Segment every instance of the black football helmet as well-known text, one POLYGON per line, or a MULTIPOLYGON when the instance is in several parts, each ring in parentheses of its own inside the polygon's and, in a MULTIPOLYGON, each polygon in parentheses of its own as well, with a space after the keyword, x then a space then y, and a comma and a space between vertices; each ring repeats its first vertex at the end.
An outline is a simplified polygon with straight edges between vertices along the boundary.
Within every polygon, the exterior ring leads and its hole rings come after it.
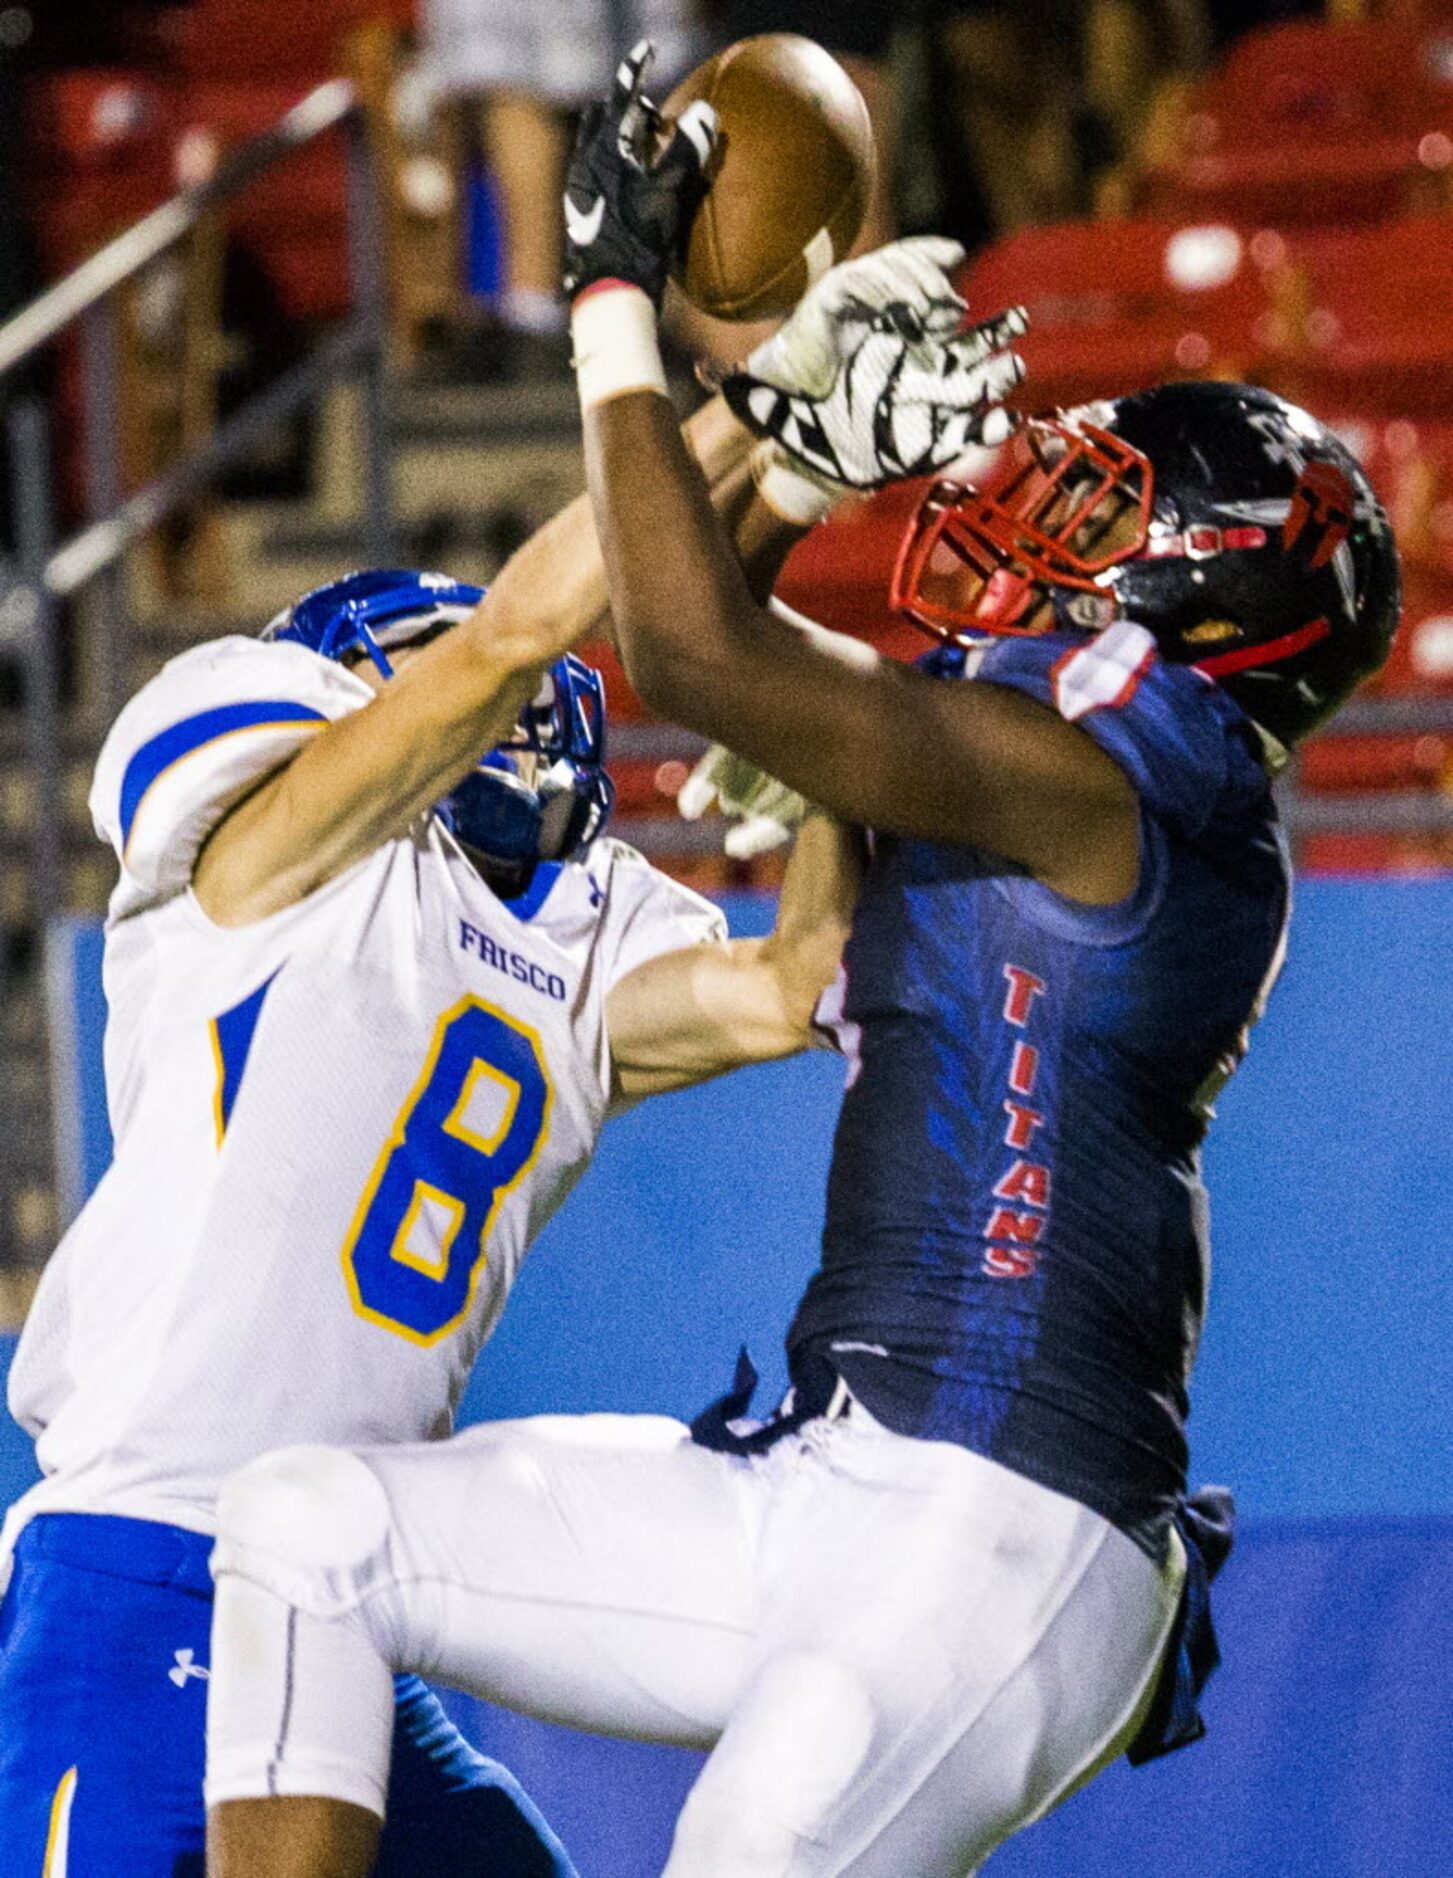
POLYGON ((1389 522, 1358 462, 1325 425, 1271 392, 1237 383, 1175 383, 1028 422, 1006 448, 986 488, 940 483, 927 496, 901 547, 893 583, 893 604, 936 636, 961 645, 988 635, 1052 631, 1094 632, 1123 616, 1147 627, 1166 661, 1193 665, 1228 691, 1261 730, 1287 749, 1329 715, 1387 656, 1400 614, 1399 561, 1389 522))

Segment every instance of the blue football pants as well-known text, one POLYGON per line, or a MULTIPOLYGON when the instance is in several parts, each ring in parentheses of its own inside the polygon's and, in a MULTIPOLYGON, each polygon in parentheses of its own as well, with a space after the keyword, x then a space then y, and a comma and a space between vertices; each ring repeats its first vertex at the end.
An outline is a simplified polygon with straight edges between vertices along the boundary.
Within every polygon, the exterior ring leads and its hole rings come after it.
MULTIPOLYGON (((7 1878, 203 1878, 205 1819, 202 1795, 206 1682, 212 1602, 209 1538, 163 1524, 99 1515, 38 1515, 21 1534, 0 1612, 0 1872, 7 1878)), ((418 1678, 400 1677, 396 1685, 396 1716, 387 1818, 376 1878, 575 1878, 561 1844, 510 1773, 472 1748, 418 1678)))

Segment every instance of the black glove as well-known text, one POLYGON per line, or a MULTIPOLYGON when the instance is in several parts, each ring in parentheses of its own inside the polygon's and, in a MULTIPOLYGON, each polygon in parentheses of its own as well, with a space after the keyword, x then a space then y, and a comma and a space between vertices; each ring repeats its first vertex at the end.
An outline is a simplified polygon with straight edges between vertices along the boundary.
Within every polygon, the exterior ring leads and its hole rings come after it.
POLYGON ((591 104, 582 115, 568 171, 565 195, 565 291, 571 298, 601 279, 618 279, 640 287, 659 309, 671 265, 684 250, 693 217, 708 188, 707 169, 716 140, 716 114, 701 100, 686 109, 661 155, 652 156, 664 123, 658 108, 642 95, 641 86, 654 49, 644 40, 620 63, 608 102, 591 104))

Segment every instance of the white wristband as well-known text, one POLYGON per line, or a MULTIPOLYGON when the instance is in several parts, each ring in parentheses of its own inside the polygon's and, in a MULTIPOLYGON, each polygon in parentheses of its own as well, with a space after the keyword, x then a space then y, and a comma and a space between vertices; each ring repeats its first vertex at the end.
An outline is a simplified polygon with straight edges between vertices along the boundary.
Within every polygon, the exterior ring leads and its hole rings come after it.
POLYGON ((824 519, 847 493, 846 489, 836 490, 801 471, 775 442, 765 439, 751 452, 750 467, 759 494, 768 507, 784 521, 799 527, 811 527, 824 519))
POLYGON ((667 385, 658 344, 656 312, 649 297, 640 289, 624 282, 602 282, 581 294, 572 308, 571 325, 574 359, 582 411, 588 412, 605 401, 636 391, 654 390, 666 395, 667 385))

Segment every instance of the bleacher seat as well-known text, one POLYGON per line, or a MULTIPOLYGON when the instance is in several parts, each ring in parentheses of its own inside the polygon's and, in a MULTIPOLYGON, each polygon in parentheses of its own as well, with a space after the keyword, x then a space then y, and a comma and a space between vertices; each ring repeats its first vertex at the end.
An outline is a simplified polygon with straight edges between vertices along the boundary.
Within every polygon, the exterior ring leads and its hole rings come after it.
POLYGON ((26 90, 25 144, 36 235, 47 274, 56 275, 70 268, 105 241, 164 201, 174 188, 172 162, 175 127, 173 101, 167 88, 144 74, 121 69, 39 74, 26 90))
POLYGON ((1297 845, 1297 866, 1302 873, 1330 875, 1394 875, 1406 877, 1428 877, 1447 873, 1453 864, 1453 839, 1446 835, 1406 833, 1389 834, 1351 831, 1308 833, 1297 845))
POLYGON ((1453 216, 1426 215, 1363 227, 1284 231, 1278 239, 1286 270, 1299 281, 1297 314, 1276 335, 1282 347, 1270 365, 1275 385, 1317 411, 1355 409, 1380 418, 1453 419, 1453 216))
MULTIPOLYGON (((165 55, 156 72, 100 71, 66 72, 36 80, 28 104, 28 144, 42 254, 47 274, 62 273, 173 193, 189 167, 178 156, 209 150, 215 155, 268 127, 315 85, 345 69, 347 34, 363 22, 384 18, 404 27, 412 22, 414 0, 310 0, 307 6, 282 8, 265 0, 200 0, 168 13, 159 27, 165 55)), ((271 279, 284 309, 295 317, 338 318, 348 305, 344 169, 339 141, 327 137, 245 192, 230 212, 229 226, 271 279)))
POLYGON ((169 10, 163 24, 169 70, 178 79, 202 82, 274 83, 292 79, 315 80, 338 71, 347 34, 360 23, 383 18, 405 27, 413 22, 413 0, 311 0, 281 8, 264 0, 193 0, 189 5, 169 10))
POLYGON ((1400 29, 1379 21, 1340 24, 1305 18, 1264 28, 1236 41, 1219 68, 1194 89, 1172 137, 1173 150, 1143 179, 1143 205, 1152 213, 1278 226, 1376 221, 1403 212, 1446 204, 1453 165, 1453 36, 1400 29))
MULTIPOLYGON (((228 208, 228 227, 234 238, 254 256, 274 285, 283 308, 294 318, 332 319, 345 315, 349 302, 345 162, 341 138, 334 133, 317 140, 248 187, 228 208)), ((210 140, 218 155, 272 127, 326 72, 275 81, 194 82, 181 88, 178 116, 183 135, 210 140)))
POLYGON ((1031 408, 1068 405, 1139 389, 1169 379, 1250 376, 1266 340, 1274 293, 1250 241, 1230 225, 1134 220, 1070 223, 1018 230, 978 252, 966 269, 962 286, 975 319, 1017 302, 1026 305, 1031 325, 1017 345, 1029 369, 1018 400, 1031 408))
POLYGON ((683 764, 644 758, 611 758, 608 764, 609 773, 616 786, 615 812, 623 817, 646 817, 675 814, 675 795, 687 771, 683 764))
POLYGON ((1388 662, 1366 688, 1371 696, 1453 696, 1453 576, 1405 563, 1404 569, 1402 622, 1388 662))
POLYGON ((1312 791, 1342 793, 1429 790, 1444 792, 1453 781, 1453 730, 1448 733, 1330 734, 1309 739, 1301 751, 1298 768, 1298 787, 1312 791))

